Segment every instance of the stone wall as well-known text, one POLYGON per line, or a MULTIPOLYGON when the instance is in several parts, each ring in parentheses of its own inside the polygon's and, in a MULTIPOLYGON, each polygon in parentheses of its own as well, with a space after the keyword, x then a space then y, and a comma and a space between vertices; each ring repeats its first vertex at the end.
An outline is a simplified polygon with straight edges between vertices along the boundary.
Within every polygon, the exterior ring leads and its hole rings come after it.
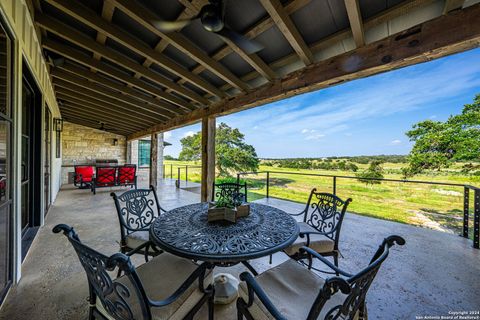
POLYGON ((78 164, 93 163, 95 159, 117 159, 120 165, 126 163, 126 137, 121 135, 114 134, 107 132, 67 122, 64 122, 64 128, 62 134, 62 184, 68 183, 68 172, 73 172, 73 165, 78 164), (117 139, 117 145, 114 145, 114 139, 117 139))

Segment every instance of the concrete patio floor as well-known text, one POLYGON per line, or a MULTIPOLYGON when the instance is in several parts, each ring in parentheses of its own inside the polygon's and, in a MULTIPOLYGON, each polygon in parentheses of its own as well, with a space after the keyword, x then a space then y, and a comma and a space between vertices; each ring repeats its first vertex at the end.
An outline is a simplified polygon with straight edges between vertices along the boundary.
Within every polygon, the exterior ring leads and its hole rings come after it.
MULTIPOLYGON (((447 315, 449 311, 480 310, 480 250, 472 249, 472 242, 459 236, 351 214, 347 214, 342 232, 341 247, 344 258, 340 260, 340 267, 354 273, 365 266, 384 237, 393 234, 403 236, 407 243, 404 247, 394 248, 380 271, 367 296, 369 319, 413 319, 417 316, 447 315)), ((99 189, 95 196, 87 190, 77 190, 70 186, 64 186, 48 213, 46 223, 39 231, 24 261, 21 280, 10 292, 0 310, 0 319, 87 319, 88 303, 88 289, 84 272, 71 246, 64 237, 50 232, 55 224, 64 223, 74 226, 83 241, 97 250, 108 255, 118 251, 119 229, 113 202, 108 194, 112 191, 123 192, 125 188, 99 189)), ((163 207, 169 209, 199 201, 199 194, 177 189, 169 183, 159 186, 158 194, 163 207)), ((297 212, 303 209, 303 205, 276 199, 264 199, 258 201, 278 207, 288 212, 297 212)), ((215 319, 236 319, 235 303, 225 306, 216 306, 215 319)), ((270 268, 268 258, 251 261, 252 265, 260 272, 270 268)), ((236 275, 246 270, 242 265, 229 268, 217 268, 214 272, 228 272, 236 275)), ((274 265, 286 260, 286 255, 279 253, 274 256, 274 265)), ((205 306, 196 317, 206 319, 205 306)), ((134 263, 142 264, 142 257, 134 257, 134 263)), ((139 185, 147 185, 143 178, 139 185)))

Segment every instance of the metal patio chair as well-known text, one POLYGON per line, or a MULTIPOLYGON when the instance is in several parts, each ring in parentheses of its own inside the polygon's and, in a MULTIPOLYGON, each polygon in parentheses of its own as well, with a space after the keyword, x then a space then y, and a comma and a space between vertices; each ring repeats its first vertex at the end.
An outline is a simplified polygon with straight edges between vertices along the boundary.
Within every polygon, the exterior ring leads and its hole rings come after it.
POLYGON ((299 216, 303 215, 303 222, 299 222, 300 233, 295 243, 283 250, 287 255, 296 260, 307 257, 298 250, 303 246, 307 246, 323 256, 333 256, 335 266, 338 267, 339 245, 339 241, 342 224, 347 208, 352 200, 351 197, 345 201, 333 194, 327 193, 319 193, 314 187, 310 194, 305 209, 299 213, 290 215, 299 216))
POLYGON ((103 166, 97 166, 96 168, 96 172, 93 178, 91 186, 91 191, 95 194, 96 194, 96 190, 97 188, 108 187, 112 187, 116 186, 117 178, 117 168, 115 167, 103 166))
POLYGON ((94 168, 93 166, 85 165, 75 165, 74 168, 74 186, 78 187, 81 189, 91 188, 92 181, 94 176, 94 168))
POLYGON ((226 182, 226 183, 213 184, 212 193, 212 201, 231 203, 236 206, 240 205, 243 203, 247 202, 247 186, 246 182, 243 184, 226 182))
POLYGON ((137 176, 136 172, 138 167, 134 164, 126 164, 118 167, 118 170, 117 185, 122 186, 130 186, 135 188, 136 190, 137 186, 137 176))
POLYGON ((121 236, 120 245, 120 250, 123 254, 134 249, 145 256, 145 261, 148 261, 148 256, 155 256, 163 252, 149 240, 149 231, 151 223, 160 215, 166 211, 161 207, 154 187, 152 186, 148 189, 136 189, 127 191, 119 195, 113 192, 110 194, 114 201, 120 225, 121 236))
POLYGON ((249 320, 272 319, 282 320, 287 319, 305 319, 309 320, 318 319, 326 320, 339 319, 368 319, 366 304, 366 295, 380 267, 389 254, 389 250, 394 244, 405 245, 405 239, 394 235, 383 240, 367 267, 353 275, 340 269, 309 247, 302 247, 301 251, 309 257, 309 263, 308 268, 296 261, 291 259, 255 277, 246 271, 239 276, 242 281, 239 287, 239 297, 237 301, 237 311, 239 320, 245 317, 249 320), (324 279, 311 270, 313 259, 317 259, 341 276, 336 276, 324 279))
POLYGON ((89 319, 120 319, 124 320, 175 319, 191 319, 204 303, 208 301, 209 313, 209 319, 213 319, 213 294, 211 265, 207 263, 197 265, 188 260, 166 253, 137 268, 133 265, 128 254, 116 253, 109 257, 98 252, 82 243, 72 227, 64 224, 59 224, 52 229, 55 234, 63 231, 74 248, 86 273, 89 287, 89 319), (115 279, 111 276, 117 268, 124 275, 115 279))

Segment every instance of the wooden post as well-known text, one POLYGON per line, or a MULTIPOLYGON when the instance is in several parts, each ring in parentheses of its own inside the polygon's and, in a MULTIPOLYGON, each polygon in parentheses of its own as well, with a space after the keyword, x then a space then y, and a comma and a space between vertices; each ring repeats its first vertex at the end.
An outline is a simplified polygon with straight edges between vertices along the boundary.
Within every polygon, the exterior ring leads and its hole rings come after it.
POLYGON ((211 201, 212 193, 212 188, 215 178, 215 132, 216 122, 214 117, 204 117, 202 120, 202 166, 201 189, 201 201, 211 201))
POLYGON ((152 186, 157 187, 158 175, 158 170, 157 165, 158 167, 158 134, 154 132, 151 136, 150 158, 150 170, 149 181, 149 185, 154 185, 152 186))

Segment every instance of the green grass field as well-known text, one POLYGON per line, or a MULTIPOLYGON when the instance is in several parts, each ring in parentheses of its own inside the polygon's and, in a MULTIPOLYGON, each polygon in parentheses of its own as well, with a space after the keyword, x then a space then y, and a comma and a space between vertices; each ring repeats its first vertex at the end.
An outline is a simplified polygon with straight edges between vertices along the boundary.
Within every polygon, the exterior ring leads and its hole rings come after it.
MULTIPOLYGON (((337 178, 337 194, 340 198, 345 199, 351 197, 353 201, 349 208, 350 212, 382 219, 421 226, 434 229, 459 233, 462 227, 463 207, 463 187, 431 185, 397 182, 384 182, 374 185, 367 185, 355 179, 337 178)), ((302 203, 305 203, 312 188, 326 192, 332 192, 333 179, 329 177, 316 177, 290 174, 286 172, 305 173, 313 173, 342 176, 354 176, 354 172, 346 171, 304 170, 300 169, 282 168, 261 165, 258 171, 275 171, 280 173, 270 173, 270 183, 269 192, 270 196, 302 203)), ((480 176, 471 176, 460 173, 459 165, 446 170, 416 176, 410 180, 480 185, 480 176)), ((266 197, 266 174, 244 176, 249 188, 248 199, 250 201, 266 197)), ((181 179, 185 179, 185 165, 200 165, 200 163, 173 161, 165 161, 166 169, 166 175, 170 178, 170 164, 173 169, 173 178, 177 177, 177 167, 181 167, 181 179)), ((402 179, 399 169, 405 164, 389 163, 383 165, 386 172, 384 178, 402 179)), ((200 182, 200 168, 188 168, 188 181, 200 182)), ((360 170, 368 166, 359 164, 360 170)), ((473 209, 473 197, 471 197, 471 209, 473 209)))

